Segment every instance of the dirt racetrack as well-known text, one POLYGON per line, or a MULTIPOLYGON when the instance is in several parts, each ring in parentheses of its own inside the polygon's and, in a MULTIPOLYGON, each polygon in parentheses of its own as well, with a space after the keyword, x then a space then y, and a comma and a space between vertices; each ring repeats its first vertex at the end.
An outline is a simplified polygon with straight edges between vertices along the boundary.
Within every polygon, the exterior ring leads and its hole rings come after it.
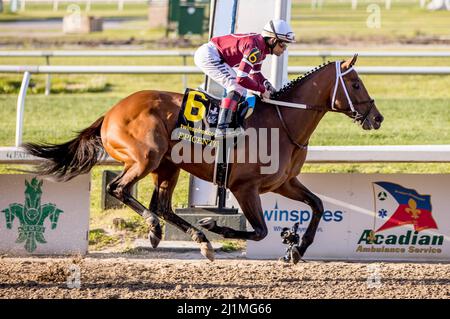
MULTIPOLYGON (((0 298, 201 298, 353 298, 450 298, 450 264, 444 264, 314 262, 300 263, 296 265, 286 264, 272 260, 247 260, 239 253, 229 253, 221 252, 216 255, 216 261, 212 263, 204 259, 197 253, 146 253, 126 255, 92 253, 85 257, 57 258, 36 257, 32 258, 15 258, 4 256, 0 259, 0 298), (68 288, 67 278, 71 278, 70 266, 76 265, 80 272, 80 288, 68 288), (379 281, 373 278, 374 266, 379 275, 379 281)), ((75 280, 68 280, 73 287, 75 280)))

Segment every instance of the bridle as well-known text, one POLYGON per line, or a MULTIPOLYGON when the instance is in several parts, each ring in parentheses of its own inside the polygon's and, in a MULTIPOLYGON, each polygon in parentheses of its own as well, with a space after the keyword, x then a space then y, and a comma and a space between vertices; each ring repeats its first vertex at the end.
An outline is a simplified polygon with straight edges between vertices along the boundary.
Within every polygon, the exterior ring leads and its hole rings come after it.
POLYGON ((370 99, 363 101, 353 103, 348 93, 347 88, 343 79, 344 76, 354 70, 352 66, 344 72, 341 71, 341 64, 340 60, 335 62, 336 74, 336 78, 331 105, 331 111, 336 112, 344 113, 348 115, 355 121, 353 122, 359 122, 362 126, 367 118, 374 105, 374 100, 370 99), (335 108, 335 103, 337 91, 339 84, 340 82, 344 91, 350 110, 339 110, 335 108), (359 111, 355 109, 354 105, 361 105, 370 103, 369 109, 363 114, 359 112, 359 111))
POLYGON ((335 63, 336 77, 331 104, 331 108, 322 106, 318 106, 274 100, 270 99, 262 99, 262 102, 275 105, 277 113, 279 117, 283 127, 292 143, 302 149, 306 149, 308 144, 302 145, 297 143, 292 137, 290 133, 279 109, 279 106, 282 106, 300 109, 313 110, 321 112, 328 111, 346 114, 348 116, 361 125, 363 125, 375 104, 373 99, 369 99, 364 101, 353 102, 350 97, 343 77, 354 70, 352 66, 344 72, 341 71, 341 61, 336 61, 335 63), (335 108, 336 97, 339 85, 340 82, 349 106, 349 110, 342 110, 335 108), (361 113, 354 107, 356 106, 366 104, 370 102, 370 106, 365 113, 361 113))

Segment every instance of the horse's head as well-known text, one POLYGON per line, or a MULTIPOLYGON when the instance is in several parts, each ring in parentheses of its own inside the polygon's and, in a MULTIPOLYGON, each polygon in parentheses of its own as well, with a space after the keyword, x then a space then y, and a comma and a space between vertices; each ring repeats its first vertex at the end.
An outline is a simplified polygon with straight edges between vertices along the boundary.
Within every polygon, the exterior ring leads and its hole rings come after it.
POLYGON ((335 85, 331 92, 331 109, 342 112, 346 114, 357 122, 362 125, 363 129, 367 130, 380 128, 382 122, 384 118, 378 110, 373 99, 369 95, 362 81, 353 67, 357 59, 357 55, 352 56, 354 57, 344 61, 335 63, 336 72, 335 85))

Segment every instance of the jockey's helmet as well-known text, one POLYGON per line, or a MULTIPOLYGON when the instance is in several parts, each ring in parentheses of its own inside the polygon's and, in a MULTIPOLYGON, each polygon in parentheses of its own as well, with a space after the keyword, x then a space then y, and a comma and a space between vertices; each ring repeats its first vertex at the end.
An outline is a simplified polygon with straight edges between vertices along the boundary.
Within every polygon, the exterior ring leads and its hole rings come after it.
POLYGON ((287 22, 283 20, 279 19, 275 19, 270 21, 265 25, 261 34, 264 37, 276 38, 278 40, 283 42, 294 43, 295 41, 295 34, 293 33, 291 28, 287 22))

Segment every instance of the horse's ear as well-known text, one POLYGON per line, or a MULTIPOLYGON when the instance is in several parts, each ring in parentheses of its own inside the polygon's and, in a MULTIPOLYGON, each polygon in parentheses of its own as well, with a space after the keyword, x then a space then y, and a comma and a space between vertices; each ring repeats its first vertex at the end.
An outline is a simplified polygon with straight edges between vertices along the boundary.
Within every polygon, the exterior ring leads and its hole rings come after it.
POLYGON ((349 69, 351 67, 355 64, 357 60, 358 54, 354 54, 354 55, 350 60, 350 58, 345 61, 342 65, 342 69, 345 70, 349 69))

